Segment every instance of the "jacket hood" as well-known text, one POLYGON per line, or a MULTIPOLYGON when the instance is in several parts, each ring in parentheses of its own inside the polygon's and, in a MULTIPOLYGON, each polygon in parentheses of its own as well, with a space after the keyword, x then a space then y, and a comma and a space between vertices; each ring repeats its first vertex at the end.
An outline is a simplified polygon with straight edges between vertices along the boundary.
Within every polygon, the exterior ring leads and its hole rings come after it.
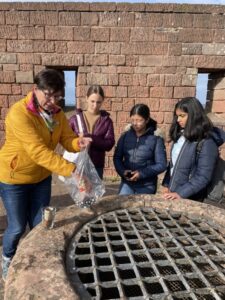
POLYGON ((214 140, 218 147, 222 145, 225 141, 225 131, 217 127, 213 127, 213 130, 211 136, 213 140, 214 140))

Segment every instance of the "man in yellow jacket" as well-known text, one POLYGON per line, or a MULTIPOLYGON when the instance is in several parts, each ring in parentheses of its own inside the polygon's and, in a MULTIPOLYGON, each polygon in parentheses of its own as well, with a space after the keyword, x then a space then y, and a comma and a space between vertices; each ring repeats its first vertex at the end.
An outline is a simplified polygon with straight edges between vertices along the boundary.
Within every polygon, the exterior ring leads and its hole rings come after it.
POLYGON ((69 125, 65 115, 56 102, 62 99, 65 83, 62 75, 54 69, 45 69, 36 75, 34 82, 35 84, 33 90, 23 99, 14 104, 10 109, 5 122, 6 138, 4 146, 0 149, 0 192, 6 210, 8 225, 3 237, 2 272, 3 279, 6 279, 9 265, 16 251, 18 243, 26 228, 28 222, 30 229, 41 222, 42 208, 49 205, 51 194, 51 172, 65 176, 70 176, 76 167, 73 163, 67 161, 61 156, 53 152, 59 142, 67 151, 73 152, 77 152, 86 147, 91 142, 91 138, 79 138, 75 136, 69 125))

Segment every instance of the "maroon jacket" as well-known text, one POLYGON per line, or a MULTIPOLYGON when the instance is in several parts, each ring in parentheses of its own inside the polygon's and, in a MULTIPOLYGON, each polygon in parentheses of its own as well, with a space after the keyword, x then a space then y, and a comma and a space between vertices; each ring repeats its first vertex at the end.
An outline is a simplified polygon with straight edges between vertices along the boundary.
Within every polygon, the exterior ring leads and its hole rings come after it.
POLYGON ((92 161, 95 167, 99 168, 104 167, 105 159, 105 151, 110 151, 115 143, 113 124, 111 119, 106 111, 102 110, 100 112, 100 117, 97 121, 94 127, 92 134, 89 134, 87 129, 82 110, 77 108, 75 115, 70 118, 69 123, 71 127, 76 134, 79 134, 79 130, 76 115, 79 113, 83 129, 83 133, 85 137, 91 137, 93 141, 91 144, 89 153, 92 161))

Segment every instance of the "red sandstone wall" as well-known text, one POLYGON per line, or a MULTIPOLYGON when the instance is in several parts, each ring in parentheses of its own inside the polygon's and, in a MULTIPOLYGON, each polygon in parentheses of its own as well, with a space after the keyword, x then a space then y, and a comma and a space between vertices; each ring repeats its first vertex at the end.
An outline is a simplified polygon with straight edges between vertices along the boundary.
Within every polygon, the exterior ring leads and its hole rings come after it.
MULTIPOLYGON (((77 68, 77 95, 79 106, 85 107, 85 95, 87 87, 91 84, 97 83, 103 85, 106 95, 105 108, 110 112, 115 125, 116 136, 118 137, 127 121, 130 109, 134 104, 142 102, 148 104, 154 117, 158 122, 160 127, 167 130, 171 121, 174 104, 183 96, 195 96, 196 81, 199 70, 218 71, 224 72, 225 68, 225 6, 199 5, 149 4, 95 3, 0 3, 0 142, 4 141, 4 119, 9 107, 29 91, 32 86, 34 74, 44 67, 48 66, 58 69, 77 68)), ((211 104, 209 109, 219 117, 219 125, 224 126, 225 104, 225 84, 218 88, 213 84, 209 94, 211 104)), ((106 175, 114 175, 111 152, 106 162, 106 175)))

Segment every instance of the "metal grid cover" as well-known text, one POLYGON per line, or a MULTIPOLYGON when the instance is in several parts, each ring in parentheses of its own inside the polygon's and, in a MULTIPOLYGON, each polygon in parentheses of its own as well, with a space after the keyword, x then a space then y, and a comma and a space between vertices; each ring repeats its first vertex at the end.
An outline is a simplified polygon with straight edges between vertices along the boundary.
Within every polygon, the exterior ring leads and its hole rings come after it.
POLYGON ((225 299, 225 236, 216 224, 205 219, 186 216, 184 214, 150 208, 136 208, 119 210, 105 214, 86 224, 77 234, 70 245, 67 255, 67 270, 74 287, 80 291, 84 298, 97 299, 175 299, 181 299, 185 300, 198 299, 204 300, 225 299))

